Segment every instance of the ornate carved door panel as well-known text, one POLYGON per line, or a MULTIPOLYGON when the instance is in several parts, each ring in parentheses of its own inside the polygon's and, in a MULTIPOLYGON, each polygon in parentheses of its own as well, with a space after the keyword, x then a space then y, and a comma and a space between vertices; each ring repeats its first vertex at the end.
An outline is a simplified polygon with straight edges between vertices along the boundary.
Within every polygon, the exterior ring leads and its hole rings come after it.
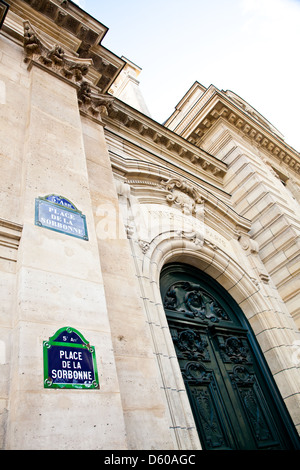
POLYGON ((183 265, 171 265, 163 270, 161 280, 161 289, 163 302, 176 352, 200 438, 204 449, 262 449, 279 449, 294 448, 289 435, 291 431, 290 420, 251 330, 239 307, 217 283, 203 274, 183 265))

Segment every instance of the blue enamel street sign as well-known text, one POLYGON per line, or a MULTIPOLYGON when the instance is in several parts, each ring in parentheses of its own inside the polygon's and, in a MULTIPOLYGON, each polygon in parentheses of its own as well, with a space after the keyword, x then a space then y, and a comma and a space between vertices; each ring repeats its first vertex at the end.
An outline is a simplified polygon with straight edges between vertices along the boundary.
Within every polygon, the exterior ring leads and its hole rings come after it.
POLYGON ((65 198, 64 197, 53 194, 52 194, 45 196, 45 198, 44 199, 50 202, 52 202, 64 207, 65 207, 78 211, 78 210, 74 205, 72 202, 65 198))
POLYGON ((39 226, 85 240, 88 240, 86 221, 85 217, 70 201, 63 197, 52 194, 48 196, 35 199, 35 224, 39 226))
POLYGON ((70 327, 64 327, 57 331, 53 337, 43 343, 44 359, 44 388, 64 388, 87 389, 95 389, 99 388, 98 375, 95 354, 95 348, 89 344, 81 334, 76 330, 70 327))

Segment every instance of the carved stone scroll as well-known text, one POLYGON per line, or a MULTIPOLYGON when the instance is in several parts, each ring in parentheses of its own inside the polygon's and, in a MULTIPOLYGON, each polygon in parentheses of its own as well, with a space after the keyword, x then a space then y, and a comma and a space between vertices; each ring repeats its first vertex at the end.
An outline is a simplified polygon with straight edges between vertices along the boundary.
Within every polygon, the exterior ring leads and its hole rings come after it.
POLYGON ((33 63, 46 68, 52 72, 71 82, 76 83, 81 82, 84 76, 88 74, 89 67, 92 63, 92 59, 84 59, 68 55, 60 45, 51 45, 46 42, 32 26, 29 21, 24 21, 24 48, 26 56, 25 61, 31 67, 33 63))
POLYGON ((186 181, 174 178, 172 178, 167 181, 162 181, 161 184, 169 193, 166 197, 166 200, 170 203, 172 203, 180 207, 183 213, 189 215, 194 215, 199 211, 198 205, 203 205, 204 201, 200 194, 198 192, 191 184, 186 181))

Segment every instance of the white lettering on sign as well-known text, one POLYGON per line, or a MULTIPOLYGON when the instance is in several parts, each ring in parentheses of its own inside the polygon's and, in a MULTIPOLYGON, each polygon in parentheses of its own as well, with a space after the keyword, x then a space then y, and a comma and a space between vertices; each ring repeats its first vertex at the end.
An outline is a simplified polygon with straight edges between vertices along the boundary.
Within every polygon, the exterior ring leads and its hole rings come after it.
POLYGON ((50 203, 45 201, 40 200, 39 203, 38 216, 38 220, 39 224, 43 226, 54 230, 63 232, 67 234, 87 239, 86 229, 85 224, 84 216, 78 212, 74 212, 61 208, 50 203))
POLYGON ((80 380, 86 380, 91 381, 93 380, 92 373, 91 371, 79 371, 75 370, 57 369, 59 370, 52 369, 52 379, 57 379, 55 378, 62 379, 66 379, 73 380, 71 379, 80 380))
POLYGON ((56 228, 60 230, 67 231, 71 233, 79 235, 84 236, 84 232, 82 229, 74 227, 68 226, 70 225, 60 223, 49 219, 41 218, 41 223, 44 225, 51 227, 56 228))
POLYGON ((84 361, 83 351, 73 350, 75 351, 61 349, 58 355, 60 360, 60 364, 56 364, 56 368, 51 370, 51 375, 52 379, 82 380, 91 381, 93 380, 93 376, 92 371, 86 370, 81 370, 84 366, 82 368, 82 361, 84 361))
POLYGON ((60 353, 60 359, 65 358, 65 359, 69 359, 82 360, 82 352, 74 351, 65 351, 61 350, 60 353))

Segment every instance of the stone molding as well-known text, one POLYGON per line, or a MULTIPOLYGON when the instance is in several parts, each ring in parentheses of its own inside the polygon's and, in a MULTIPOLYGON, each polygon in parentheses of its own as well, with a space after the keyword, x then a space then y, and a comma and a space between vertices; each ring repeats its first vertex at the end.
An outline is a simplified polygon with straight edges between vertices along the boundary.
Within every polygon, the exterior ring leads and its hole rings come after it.
POLYGON ((158 123, 115 98, 114 104, 109 108, 105 123, 107 128, 113 130, 116 126, 119 130, 122 125, 122 130, 138 139, 142 139, 144 148, 146 143, 160 148, 174 156, 181 162, 185 162, 192 165, 192 167, 201 171, 205 171, 205 173, 213 178, 221 181, 227 170, 227 165, 210 154, 169 129, 158 123))
POLYGON ((249 140, 252 144, 268 153, 278 161, 286 164, 288 168, 299 175, 300 173, 300 154, 291 148, 281 139, 274 132, 270 127, 254 118, 252 120, 250 114, 243 110, 234 109, 230 103, 226 103, 217 92, 217 97, 213 95, 214 101, 206 112, 203 110, 202 116, 197 123, 189 131, 184 133, 184 137, 190 142, 200 147, 207 132, 221 119, 230 125, 245 138, 249 140))
POLYGON ((66 0, 60 0, 57 2, 50 0, 24 0, 31 8, 48 18, 58 26, 70 32, 81 40, 90 45, 95 44, 96 40, 101 39, 108 30, 105 26, 99 24, 83 24, 82 20, 76 12, 72 3, 66 0))
POLYGON ((11 261, 17 261, 17 253, 19 246, 20 241, 23 227, 20 225, 0 218, 0 258, 5 259, 11 261))
POLYGON ((251 224, 249 220, 239 215, 228 205, 211 192, 201 187, 196 183, 189 181, 187 178, 175 176, 172 171, 157 164, 152 164, 150 168, 149 162, 127 160, 119 156, 113 155, 111 159, 113 170, 116 176, 122 174, 122 179, 129 187, 133 189, 135 196, 141 203, 162 203, 175 204, 182 213, 186 209, 189 214, 194 216, 203 211, 205 205, 205 216, 218 221, 222 224, 222 229, 226 230, 235 240, 242 234, 246 233, 250 230, 251 224), (179 196, 178 192, 189 197, 189 202, 179 196))

